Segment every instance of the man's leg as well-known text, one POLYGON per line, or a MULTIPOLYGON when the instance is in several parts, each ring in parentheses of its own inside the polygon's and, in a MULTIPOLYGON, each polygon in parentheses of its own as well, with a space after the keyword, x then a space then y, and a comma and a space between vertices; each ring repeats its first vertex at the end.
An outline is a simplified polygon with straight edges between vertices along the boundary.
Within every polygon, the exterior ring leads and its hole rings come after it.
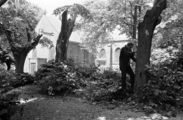
POLYGON ((126 69, 124 67, 121 71, 121 76, 122 74, 121 80, 122 78, 121 82, 122 80, 122 89, 126 90, 126 69))
POLYGON ((135 81, 135 75, 133 71, 130 66, 127 68, 127 74, 131 75, 130 76, 131 85, 131 89, 133 92, 135 81))

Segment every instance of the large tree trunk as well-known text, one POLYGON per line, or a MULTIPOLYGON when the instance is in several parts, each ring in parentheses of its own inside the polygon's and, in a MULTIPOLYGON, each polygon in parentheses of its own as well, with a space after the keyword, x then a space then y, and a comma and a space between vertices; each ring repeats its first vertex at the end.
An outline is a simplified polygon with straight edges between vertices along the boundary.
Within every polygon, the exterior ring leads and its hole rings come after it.
POLYGON ((69 42, 69 39, 74 27, 75 19, 75 17, 73 20, 69 19, 67 19, 67 12, 69 11, 65 10, 62 14, 62 18, 61 31, 57 40, 56 49, 56 56, 55 60, 57 63, 62 62, 66 60, 67 60, 67 50, 69 42))
POLYGON ((23 72, 24 68, 24 65, 26 57, 29 52, 27 51, 22 52, 24 53, 14 54, 15 62, 16 71, 15 69, 16 73, 23 73, 24 71, 23 72))
POLYGON ((6 0, 0 0, 0 7, 8 1, 6 0))
POLYGON ((135 5, 134 9, 133 22, 133 31, 132 38, 135 39, 136 39, 136 37, 137 31, 136 33, 137 27, 137 5, 135 5))
POLYGON ((137 55, 136 72, 135 78, 136 82, 136 86, 135 84, 136 89, 138 89, 138 87, 144 85, 146 82, 147 84, 146 66, 147 65, 151 64, 150 63, 151 48, 153 33, 155 28, 161 21, 161 16, 160 16, 163 10, 167 8, 166 7, 167 1, 165 0, 155 0, 154 4, 152 8, 152 9, 147 11, 145 17, 144 15, 144 19, 140 24, 139 22, 138 31, 138 48, 137 55))
POLYGON ((15 60, 15 67, 16 67, 15 69, 16 73, 23 73, 24 65, 25 60, 29 52, 38 45, 40 38, 41 40, 42 35, 39 35, 33 39, 33 42, 31 42, 30 34, 31 33, 27 32, 28 40, 26 40, 30 42, 26 44, 28 45, 23 46, 19 45, 15 42, 14 41, 14 40, 11 35, 12 33, 11 31, 7 30, 5 30, 5 33, 9 42, 11 49, 12 52, 15 60))

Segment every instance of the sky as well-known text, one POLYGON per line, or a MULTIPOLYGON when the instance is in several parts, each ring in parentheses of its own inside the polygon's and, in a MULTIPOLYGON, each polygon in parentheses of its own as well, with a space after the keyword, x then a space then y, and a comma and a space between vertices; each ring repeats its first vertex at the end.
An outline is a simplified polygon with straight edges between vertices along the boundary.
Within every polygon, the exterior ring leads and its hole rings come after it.
POLYGON ((29 1, 31 3, 32 3, 42 8, 42 9, 47 11, 47 15, 52 15, 54 9, 57 9, 55 8, 60 7, 66 5, 71 5, 75 3, 80 3, 85 0, 26 0, 29 1))

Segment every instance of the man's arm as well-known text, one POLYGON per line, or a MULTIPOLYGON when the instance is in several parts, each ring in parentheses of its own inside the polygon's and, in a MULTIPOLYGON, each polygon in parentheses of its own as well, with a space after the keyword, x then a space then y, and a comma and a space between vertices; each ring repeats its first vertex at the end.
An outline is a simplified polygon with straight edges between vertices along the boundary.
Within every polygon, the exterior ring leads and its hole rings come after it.
POLYGON ((134 62, 136 62, 136 58, 134 57, 135 53, 136 52, 133 52, 125 48, 124 47, 124 51, 123 49, 125 55, 130 57, 134 62))
POLYGON ((131 57, 130 58, 135 62, 136 62, 136 58, 133 56, 131 57))
POLYGON ((126 48, 123 48, 123 51, 125 55, 130 57, 130 58, 134 56, 135 53, 131 51, 126 48))

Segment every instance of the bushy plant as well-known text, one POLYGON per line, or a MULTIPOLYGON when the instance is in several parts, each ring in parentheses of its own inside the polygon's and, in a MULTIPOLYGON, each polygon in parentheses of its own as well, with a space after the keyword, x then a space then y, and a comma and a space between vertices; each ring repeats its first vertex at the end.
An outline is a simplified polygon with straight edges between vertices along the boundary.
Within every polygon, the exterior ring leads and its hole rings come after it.
POLYGON ((12 89, 13 89, 12 84, 11 84, 13 80, 16 80, 16 76, 14 72, 12 71, 8 71, 3 68, 0 68, 0 119, 4 120, 9 119, 10 119, 11 114, 14 114, 10 112, 11 107, 16 105, 17 101, 17 94, 11 93, 13 94, 8 94, 7 96, 6 92, 12 89))
POLYGON ((86 87, 86 91, 83 91, 86 93, 84 94, 86 98, 92 101, 96 101, 107 100, 115 99, 112 97, 114 97, 113 95, 120 87, 120 82, 121 78, 120 74, 115 72, 116 71, 106 70, 108 71, 104 71, 104 73, 101 73, 97 72, 93 74, 92 74, 86 87))
POLYGON ((40 69, 36 72, 35 77, 35 82, 39 85, 41 86, 42 90, 50 95, 60 94, 64 94, 72 92, 73 93, 74 92, 78 93, 78 90, 83 90, 81 94, 87 98, 87 99, 92 100, 108 99, 110 97, 111 93, 117 90, 119 86, 120 74, 117 73, 112 71, 106 71, 103 73, 98 72, 98 68, 93 66, 91 67, 85 67, 77 65, 75 65, 73 61, 71 60, 70 60, 63 63, 55 63, 54 61, 50 61, 47 63, 42 65, 40 69))
POLYGON ((43 91, 45 91, 50 95, 58 94, 62 94, 70 92, 73 92, 74 90, 80 88, 78 87, 84 84, 84 77, 80 77, 83 76, 84 76, 82 72, 78 72, 78 70, 79 68, 74 65, 73 61, 67 61, 63 63, 64 62, 58 63, 53 62, 55 61, 50 61, 47 63, 42 65, 40 69, 36 72, 35 77, 36 83, 41 86, 43 91))
POLYGON ((12 89, 11 83, 13 79, 14 81, 16 78, 15 73, 12 71, 8 71, 3 68, 0 68, 0 93, 8 91, 10 89, 12 89))
POLYGON ((16 76, 16 79, 11 80, 11 84, 13 87, 17 87, 26 85, 34 83, 34 77, 31 75, 27 73, 18 73, 14 76, 16 76))
POLYGON ((181 74, 175 70, 173 70, 169 68, 166 66, 160 66, 162 67, 156 66, 150 66, 152 67, 148 67, 147 72, 148 70, 148 79, 149 79, 148 83, 143 86, 140 88, 139 89, 140 93, 139 91, 138 97, 139 101, 147 103, 152 102, 158 104, 158 105, 167 104, 175 106, 176 105, 176 101, 181 95, 182 97, 183 89, 183 74, 181 74))

